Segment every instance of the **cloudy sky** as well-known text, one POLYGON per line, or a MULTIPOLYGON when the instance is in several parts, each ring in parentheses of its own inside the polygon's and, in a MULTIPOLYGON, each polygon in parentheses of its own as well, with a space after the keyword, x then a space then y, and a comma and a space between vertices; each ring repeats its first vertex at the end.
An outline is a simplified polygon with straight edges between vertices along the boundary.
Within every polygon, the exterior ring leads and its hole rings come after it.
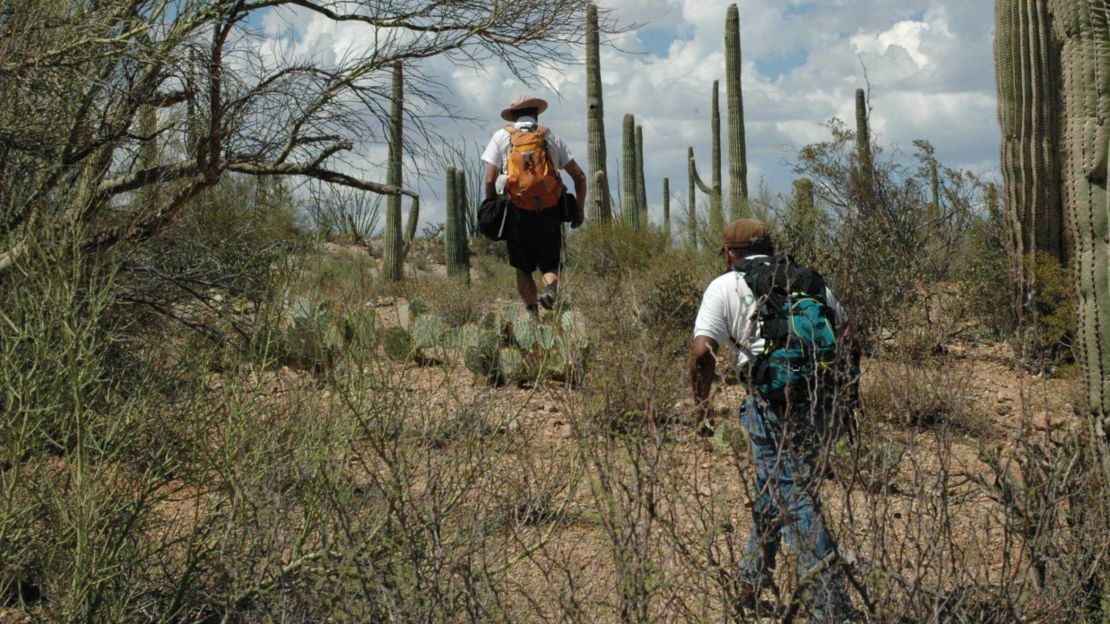
MULTIPOLYGON (((982 0, 740 0, 743 77, 750 187, 756 189, 762 180, 772 192, 789 192, 794 155, 802 145, 828 138, 824 123, 832 117, 853 120, 853 92, 869 81, 873 130, 881 144, 911 152, 914 138, 931 140, 942 163, 997 177, 998 136, 992 54, 993 3, 982 0)), ((704 172, 710 157, 709 109, 712 80, 721 80, 721 107, 724 114, 724 17, 729 0, 611 0, 598 2, 622 22, 643 24, 642 28, 611 40, 601 53, 610 166, 619 157, 622 115, 631 111, 644 129, 646 182, 653 215, 661 214, 662 177, 671 177, 672 207, 685 202, 685 151, 691 144, 704 172)), ((442 121, 440 132, 472 143, 475 161, 491 132, 502 124, 497 114, 515 95, 530 91, 550 101, 551 107, 541 120, 564 138, 581 166, 586 167, 585 66, 567 66, 562 74, 548 76, 555 89, 522 85, 506 68, 492 64, 477 72, 439 62, 433 62, 426 71, 437 74, 447 90, 441 95, 461 117, 478 118, 477 122, 442 121)), ((279 28, 296 28, 301 46, 343 47, 343 28, 320 18, 282 16, 279 28)), ((443 221, 441 182, 433 174, 421 180, 425 220, 443 221)), ((378 160, 378 149, 369 145, 354 166, 378 160)), ((365 178, 381 179, 376 167, 366 164, 365 178)))

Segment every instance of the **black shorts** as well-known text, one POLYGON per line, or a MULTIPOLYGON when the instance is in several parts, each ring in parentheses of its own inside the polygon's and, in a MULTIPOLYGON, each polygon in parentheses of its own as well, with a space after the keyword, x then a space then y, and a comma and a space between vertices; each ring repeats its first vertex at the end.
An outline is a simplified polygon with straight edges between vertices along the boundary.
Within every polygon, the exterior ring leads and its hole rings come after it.
POLYGON ((512 234, 506 239, 510 265, 519 270, 530 273, 538 269, 544 273, 559 271, 562 242, 561 209, 558 206, 538 211, 521 210, 512 206, 514 225, 512 234))

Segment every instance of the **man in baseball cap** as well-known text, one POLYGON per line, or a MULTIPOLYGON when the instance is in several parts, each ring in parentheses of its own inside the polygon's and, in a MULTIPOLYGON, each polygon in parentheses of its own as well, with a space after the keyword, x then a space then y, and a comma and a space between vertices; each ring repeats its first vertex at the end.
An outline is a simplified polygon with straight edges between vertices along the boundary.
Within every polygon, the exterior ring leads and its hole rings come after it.
MULTIPOLYGON (((736 610, 758 610, 760 592, 772 584, 772 573, 783 537, 800 559, 800 578, 812 574, 814 581, 811 621, 824 623, 850 621, 853 611, 845 590, 843 576, 835 564, 836 549, 821 520, 815 463, 818 447, 830 439, 826 433, 831 407, 824 389, 808 378, 775 385, 782 376, 776 369, 785 358, 783 346, 798 348, 799 337, 781 338, 783 328, 811 322, 812 334, 825 338, 823 345, 835 347, 835 319, 844 320, 843 311, 817 272, 793 264, 786 256, 776 256, 772 231, 756 219, 739 219, 726 226, 720 251, 728 271, 707 286, 696 320, 690 358, 690 370, 697 415, 708 420, 702 427, 712 432, 710 397, 720 345, 729 340, 737 347, 736 370, 748 381, 749 395, 740 410, 740 420, 747 432, 756 469, 751 532, 740 574, 741 593, 736 610), (774 318, 767 312, 781 301, 786 314, 774 318), (804 307, 812 313, 806 319, 793 314, 804 307)), ((805 361, 789 363, 788 373, 805 368, 805 361)))

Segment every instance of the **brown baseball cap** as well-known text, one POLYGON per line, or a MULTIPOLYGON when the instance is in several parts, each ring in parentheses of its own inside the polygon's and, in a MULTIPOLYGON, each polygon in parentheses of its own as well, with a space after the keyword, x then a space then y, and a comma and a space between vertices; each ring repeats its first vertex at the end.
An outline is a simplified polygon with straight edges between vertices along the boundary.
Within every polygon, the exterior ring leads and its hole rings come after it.
POLYGON ((723 246, 729 249, 738 249, 770 247, 772 243, 770 230, 764 223, 755 219, 746 218, 733 221, 725 228, 723 246))

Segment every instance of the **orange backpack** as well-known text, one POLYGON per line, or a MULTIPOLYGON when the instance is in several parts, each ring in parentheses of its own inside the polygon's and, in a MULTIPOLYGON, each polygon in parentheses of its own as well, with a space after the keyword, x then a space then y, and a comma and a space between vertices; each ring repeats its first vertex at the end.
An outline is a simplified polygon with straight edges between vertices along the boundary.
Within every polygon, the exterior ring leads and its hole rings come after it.
POLYGON ((548 129, 542 126, 533 131, 521 130, 511 125, 506 127, 511 137, 511 144, 508 157, 506 189, 513 204, 522 210, 541 210, 557 205, 563 193, 563 183, 553 163, 549 160, 546 147, 545 138, 548 129))

